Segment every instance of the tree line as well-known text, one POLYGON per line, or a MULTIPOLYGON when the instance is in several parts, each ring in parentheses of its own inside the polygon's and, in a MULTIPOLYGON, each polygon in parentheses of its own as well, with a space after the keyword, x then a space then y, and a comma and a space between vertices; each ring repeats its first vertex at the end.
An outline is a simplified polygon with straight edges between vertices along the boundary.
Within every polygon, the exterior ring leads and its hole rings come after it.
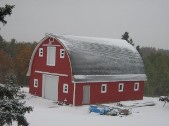
POLYGON ((145 82, 144 89, 144 94, 147 96, 154 96, 165 95, 169 95, 169 50, 156 49, 154 48, 142 47, 141 49, 142 57, 144 62, 146 75, 147 75, 147 81, 145 82))
MULTIPOLYGON (((136 48, 137 50, 140 54, 143 60, 145 68, 145 72, 147 76, 147 81, 145 82, 144 89, 144 95, 149 96, 156 96, 165 95, 169 95, 169 50, 158 49, 150 47, 142 47, 141 49, 139 45, 137 45, 136 48)), ((130 38, 129 33, 130 32, 125 32, 122 36, 121 40, 122 39, 127 41, 127 42, 133 46, 135 45, 132 38, 130 38)))
POLYGON ((36 42, 30 43, 32 42, 18 42, 14 39, 12 39, 9 41, 4 40, 2 36, 0 34, 0 83, 6 83, 6 82, 9 77, 13 78, 13 81, 17 84, 22 86, 27 85, 28 85, 28 77, 25 76, 27 71, 30 59, 31 56, 34 49, 37 44, 36 42))

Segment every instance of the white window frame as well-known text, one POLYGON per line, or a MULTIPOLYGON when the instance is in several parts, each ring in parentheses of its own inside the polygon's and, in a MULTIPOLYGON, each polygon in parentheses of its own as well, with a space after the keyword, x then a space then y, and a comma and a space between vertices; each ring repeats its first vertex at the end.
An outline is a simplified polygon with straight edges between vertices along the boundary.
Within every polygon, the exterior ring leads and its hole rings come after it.
POLYGON ((124 83, 119 83, 118 87, 118 91, 121 92, 125 91, 124 90, 124 83), (122 87, 122 88, 119 87, 123 86, 122 87))
POLYGON ((102 84, 101 87, 101 93, 106 93, 107 91, 107 84, 102 84), (103 89, 103 87, 104 87, 104 88, 103 89), (104 89, 106 90, 103 90, 104 89))
POLYGON ((68 93, 68 84, 63 84, 63 93, 68 93))
POLYGON ((43 57, 43 48, 39 48, 39 57, 43 57))
POLYGON ((139 82, 134 83, 134 91, 138 91, 139 90, 139 82), (136 86, 136 85, 138 85, 136 86), (137 87, 137 88, 136 87, 137 87))
POLYGON ((65 56, 65 50, 64 49, 60 49, 60 58, 64 58, 65 56))
POLYGON ((38 88, 38 79, 34 79, 34 87, 37 88, 38 88))
POLYGON ((47 47, 47 61, 46 61, 47 63, 46 63, 48 66, 55 66, 56 65, 56 47, 51 47, 51 46, 47 47), (55 51, 53 52, 53 55, 50 54, 48 54, 51 53, 52 51, 55 51), (51 51, 51 52, 50 51, 51 51), (52 59, 52 60, 51 60, 52 59))

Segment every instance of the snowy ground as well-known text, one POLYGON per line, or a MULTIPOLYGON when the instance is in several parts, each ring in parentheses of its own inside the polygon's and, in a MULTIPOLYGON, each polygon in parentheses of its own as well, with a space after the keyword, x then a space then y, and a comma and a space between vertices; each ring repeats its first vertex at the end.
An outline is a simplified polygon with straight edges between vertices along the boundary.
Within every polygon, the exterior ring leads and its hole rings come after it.
POLYGON ((141 103, 147 101, 153 101, 157 104, 154 106, 149 106, 133 108, 132 110, 132 114, 128 116, 111 116, 99 115, 95 113, 89 113, 88 110, 89 106, 87 105, 77 107, 65 106, 60 106, 56 105, 53 101, 47 100, 40 97, 36 97, 29 94, 28 93, 28 88, 26 89, 25 87, 24 91, 26 91, 27 98, 26 99, 26 105, 28 105, 33 106, 34 110, 34 111, 29 114, 26 114, 26 117, 31 126, 57 126, 55 125, 62 126, 114 126, 165 126, 169 126, 169 103, 165 103, 167 104, 163 108, 164 102, 162 102, 158 101, 158 98, 150 98, 146 97, 145 96, 143 100, 120 102, 126 105, 130 105, 134 103, 141 103))

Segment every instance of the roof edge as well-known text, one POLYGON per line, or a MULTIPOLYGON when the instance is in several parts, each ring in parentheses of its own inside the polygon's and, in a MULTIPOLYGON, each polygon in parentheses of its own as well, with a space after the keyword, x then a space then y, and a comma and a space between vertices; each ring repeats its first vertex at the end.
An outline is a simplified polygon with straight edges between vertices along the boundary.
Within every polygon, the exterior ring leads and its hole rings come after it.
POLYGON ((146 81, 147 79, 146 74, 126 74, 122 75, 74 75, 74 83, 81 83, 96 82, 112 82, 127 81, 146 81))
POLYGON ((29 64, 28 70, 26 74, 26 76, 30 76, 31 72, 32 65, 35 54, 39 47, 42 43, 44 40, 48 38, 47 34, 43 39, 40 40, 38 44, 35 48, 32 54, 29 64))

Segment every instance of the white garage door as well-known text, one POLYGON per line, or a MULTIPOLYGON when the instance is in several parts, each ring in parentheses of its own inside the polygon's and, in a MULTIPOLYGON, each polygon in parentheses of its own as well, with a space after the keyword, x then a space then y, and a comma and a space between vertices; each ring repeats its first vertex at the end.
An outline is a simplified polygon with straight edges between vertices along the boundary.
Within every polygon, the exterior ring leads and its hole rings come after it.
POLYGON ((58 83, 59 77, 57 76, 52 75, 48 75, 44 74, 43 77, 43 89, 42 93, 44 98, 56 101, 58 100, 58 83))

